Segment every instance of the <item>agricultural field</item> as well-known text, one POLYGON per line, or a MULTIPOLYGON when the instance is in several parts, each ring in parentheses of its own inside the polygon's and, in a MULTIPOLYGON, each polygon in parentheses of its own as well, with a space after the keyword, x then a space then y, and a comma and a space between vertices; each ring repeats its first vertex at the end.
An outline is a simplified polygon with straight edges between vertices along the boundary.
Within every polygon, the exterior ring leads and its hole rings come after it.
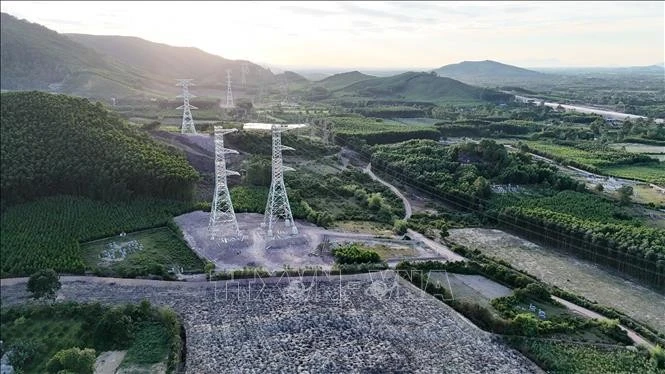
POLYGON ((611 274, 597 266, 551 249, 545 248, 499 230, 472 228, 467 229, 451 229, 449 238, 452 242, 460 244, 472 249, 478 249, 484 254, 506 261, 516 268, 533 275, 542 281, 599 303, 616 309, 635 319, 643 322, 660 331, 665 331, 665 298, 662 294, 611 274))
POLYGON ((609 175, 613 175, 624 178, 642 180, 650 182, 665 187, 665 162, 656 163, 647 165, 629 165, 607 166, 601 168, 602 172, 609 175))
POLYGON ((610 145, 612 148, 620 150, 625 150, 626 152, 646 154, 665 154, 665 146, 652 145, 648 144, 636 143, 615 143, 610 145))
POLYGON ((147 199, 139 199, 123 202, 106 202, 81 197, 63 196, 56 196, 10 207, 2 213, 0 227, 0 252, 2 277, 25 276, 43 268, 50 268, 63 273, 83 273, 86 268, 86 262, 79 243, 144 229, 163 226, 169 223, 172 217, 194 209, 191 203, 167 200, 147 199))
POLYGON ((545 155, 551 156, 557 160, 567 162, 574 166, 590 169, 590 171, 624 178, 641 180, 661 185, 665 185, 665 164, 656 161, 648 162, 640 162, 634 157, 649 157, 651 156, 643 153, 638 154, 619 149, 609 150, 590 150, 582 149, 570 146, 559 145, 541 141, 524 141, 529 147, 545 155))
POLYGON ((193 272, 198 273, 203 272, 204 262, 196 256, 181 238, 168 227, 160 227, 131 233, 121 236, 115 236, 81 244, 81 249, 87 269, 90 269, 97 274, 111 275, 123 277, 133 277, 144 274, 167 275, 163 272, 173 269, 189 273, 193 272))
POLYGON ((440 138, 440 133, 435 127, 427 125, 403 124, 389 120, 385 120, 378 118, 369 118, 356 115, 357 116, 337 116, 328 118, 334 125, 334 132, 337 137, 341 137, 344 141, 348 141, 352 138, 363 139, 369 144, 381 144, 397 142, 412 139, 432 139, 436 140, 440 138))

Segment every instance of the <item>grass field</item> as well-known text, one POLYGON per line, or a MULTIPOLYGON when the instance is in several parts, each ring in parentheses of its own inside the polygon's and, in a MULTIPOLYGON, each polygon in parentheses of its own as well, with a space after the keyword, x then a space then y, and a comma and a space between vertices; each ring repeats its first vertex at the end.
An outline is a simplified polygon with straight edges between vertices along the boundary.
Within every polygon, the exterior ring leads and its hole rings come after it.
POLYGON ((661 146, 645 144, 637 143, 615 143, 610 146, 615 149, 623 149, 625 146, 625 151, 633 153, 656 154, 665 154, 665 146, 661 146))
POLYGON ((406 246, 395 246, 379 245, 375 245, 367 248, 375 252, 380 256, 382 260, 387 260, 391 258, 402 257, 409 257, 417 255, 417 251, 413 248, 406 246))
POLYGON ((658 185, 665 186, 665 163, 661 162, 659 164, 649 165, 632 165, 610 166, 602 167, 601 169, 603 173, 629 179, 638 179, 652 182, 658 185))
POLYGON ((96 271, 102 270, 103 273, 110 271, 110 273, 125 276, 154 273, 153 269, 163 266, 167 270, 172 267, 181 268, 188 272, 202 272, 204 263, 201 259, 194 254, 184 241, 179 238, 172 230, 166 227, 161 227, 128 234, 123 237, 115 236, 82 244, 81 249, 87 267, 96 271), (105 261, 100 256, 111 242, 126 247, 128 243, 137 242, 144 248, 128 255, 123 259, 118 261, 105 261))
POLYGON ((591 300, 618 310, 661 331, 665 331, 665 297, 661 294, 614 275, 592 264, 555 251, 551 249, 544 248, 499 230, 481 229, 451 229, 449 239, 454 242, 466 246, 471 249, 479 249, 482 253, 508 262, 516 268, 531 274, 543 281, 591 300))
POLYGON ((429 281, 450 291, 454 300, 477 304, 491 311, 498 317, 500 313, 490 304, 491 300, 499 297, 508 296, 512 293, 511 289, 479 275, 472 275, 458 274, 447 272, 429 272, 429 281))
POLYGON ((646 181, 660 185, 665 185, 665 163, 631 164, 622 164, 619 162, 622 158, 629 157, 630 152, 623 152, 618 149, 604 152, 598 151, 589 151, 568 146, 558 145, 540 141, 525 141, 529 146, 539 151, 569 160, 598 169, 603 174, 624 178, 641 180, 646 181))

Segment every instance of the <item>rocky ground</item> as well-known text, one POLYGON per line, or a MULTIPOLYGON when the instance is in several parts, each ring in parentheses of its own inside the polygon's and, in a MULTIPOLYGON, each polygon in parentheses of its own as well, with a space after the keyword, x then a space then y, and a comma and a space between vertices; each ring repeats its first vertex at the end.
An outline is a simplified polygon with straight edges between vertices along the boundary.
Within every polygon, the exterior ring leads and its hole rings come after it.
MULTIPOLYGON (((281 373, 377 373, 381 372, 426 373, 531 373, 540 371, 535 365, 515 351, 501 344, 469 323, 448 307, 388 272, 363 275, 324 278, 274 278, 214 283, 192 282, 177 283, 173 282, 82 277, 63 278, 59 299, 111 303, 137 302, 145 298, 154 303, 173 307, 183 319, 187 340, 187 353, 185 369, 187 373, 281 373)), ((25 281, 6 282, 2 283, 2 305, 26 302, 25 281)))

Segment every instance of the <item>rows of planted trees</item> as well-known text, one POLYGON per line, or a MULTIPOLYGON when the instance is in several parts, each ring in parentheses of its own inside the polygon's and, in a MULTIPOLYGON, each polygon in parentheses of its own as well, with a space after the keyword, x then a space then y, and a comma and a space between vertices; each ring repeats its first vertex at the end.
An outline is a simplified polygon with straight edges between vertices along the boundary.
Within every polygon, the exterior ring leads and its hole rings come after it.
POLYGON ((344 142, 352 140, 363 140, 368 144, 380 144, 393 143, 413 139, 432 139, 436 140, 440 138, 439 132, 432 126, 412 126, 396 124, 386 123, 380 118, 374 119, 351 114, 330 117, 328 120, 334 124, 334 133, 337 138, 344 142))
POLYGON ((83 273, 85 266, 79 243, 110 236, 126 232, 165 225, 174 216, 192 209, 191 204, 183 202, 151 199, 135 199, 130 202, 106 202, 80 197, 59 197, 43 198, 33 202, 11 206, 2 213, 0 225, 0 269, 2 277, 27 275, 39 269, 52 268, 58 272, 73 273, 83 273))
POLYGON ((372 157, 372 166, 381 171, 440 198, 454 208, 474 212, 484 219, 496 223, 536 241, 568 250, 583 258, 608 266, 642 280, 659 288, 665 288, 665 232, 644 226, 621 210, 610 209, 602 198, 585 192, 584 185, 558 173, 553 166, 534 161, 523 153, 509 154, 502 146, 490 141, 484 140, 479 143, 468 143, 445 147, 432 141, 422 140, 413 140, 397 144, 374 146, 372 157), (504 184, 511 183, 530 188, 541 195, 536 199, 528 199, 521 195, 516 195, 511 199, 494 197, 490 187, 491 183, 504 184), (571 190, 565 194, 555 195, 548 200, 540 198, 553 194, 557 191, 571 190))
POLYGON ((132 128, 116 115, 107 111, 99 104, 92 104, 86 99, 36 92, 2 93, 1 100, 1 190, 3 206, 47 195, 63 194, 82 195, 102 199, 117 199, 143 195, 166 198, 183 199, 191 198, 198 175, 182 156, 174 153, 150 139, 147 135, 132 128))

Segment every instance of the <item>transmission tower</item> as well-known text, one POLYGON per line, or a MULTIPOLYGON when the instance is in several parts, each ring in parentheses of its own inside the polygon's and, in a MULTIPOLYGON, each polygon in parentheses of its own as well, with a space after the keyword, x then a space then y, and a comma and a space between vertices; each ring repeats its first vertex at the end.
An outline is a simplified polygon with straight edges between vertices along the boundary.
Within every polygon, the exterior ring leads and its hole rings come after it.
POLYGON ((237 131, 237 129, 223 129, 222 126, 214 126, 215 146, 215 187, 211 210, 209 225, 209 229, 210 239, 213 240, 221 237, 225 242, 229 239, 237 239, 241 238, 227 183, 227 176, 232 175, 238 175, 240 173, 226 169, 225 154, 239 154, 236 150, 229 149, 224 147, 224 135, 230 133, 237 131))
POLYGON ((281 88, 283 98, 282 103, 284 105, 289 103, 288 90, 288 83, 286 75, 284 75, 284 79, 280 82, 280 90, 281 88))
POLYGON ((274 229, 279 219, 283 219, 285 227, 291 227, 291 231, 292 235, 297 235, 298 231, 293 221, 292 213, 288 199, 287 193, 284 182, 283 172, 294 170, 293 168, 283 166, 282 150, 294 150, 293 148, 281 145, 281 133, 289 128, 274 124, 271 129, 272 135, 272 180, 265 212, 264 221, 264 225, 267 230, 267 236, 272 238, 274 233, 274 229))
POLYGON ((234 107, 234 103, 233 98, 231 86, 231 70, 227 68, 226 72, 227 78, 227 86, 226 107, 230 108, 234 107))
POLYGON ((183 109, 183 114, 181 130, 181 134, 196 134, 196 132, 193 118, 191 113, 191 109, 199 109, 189 103, 189 99, 194 97, 196 97, 189 92, 189 86, 195 85, 192 83, 193 79, 177 79, 178 83, 175 85, 182 87, 182 94, 177 96, 179 98, 183 98, 183 105, 175 109, 183 109))
POLYGON ((241 82, 244 89, 246 86, 246 77, 249 72, 249 67, 247 63, 243 63, 241 66, 241 82))
POLYGON ((295 150, 287 146, 283 146, 281 140, 281 133, 288 130, 305 127, 305 124, 291 124, 287 125, 277 124, 249 123, 244 125, 244 129, 249 130, 270 130, 272 134, 272 176, 271 185, 265 210, 264 221, 260 226, 266 229, 267 237, 272 239, 283 233, 277 228, 279 220, 284 220, 284 228, 290 228, 290 235, 297 235, 298 231, 293 220, 292 213, 289 202, 283 176, 283 172, 295 170, 292 168, 283 166, 282 150, 295 150))

